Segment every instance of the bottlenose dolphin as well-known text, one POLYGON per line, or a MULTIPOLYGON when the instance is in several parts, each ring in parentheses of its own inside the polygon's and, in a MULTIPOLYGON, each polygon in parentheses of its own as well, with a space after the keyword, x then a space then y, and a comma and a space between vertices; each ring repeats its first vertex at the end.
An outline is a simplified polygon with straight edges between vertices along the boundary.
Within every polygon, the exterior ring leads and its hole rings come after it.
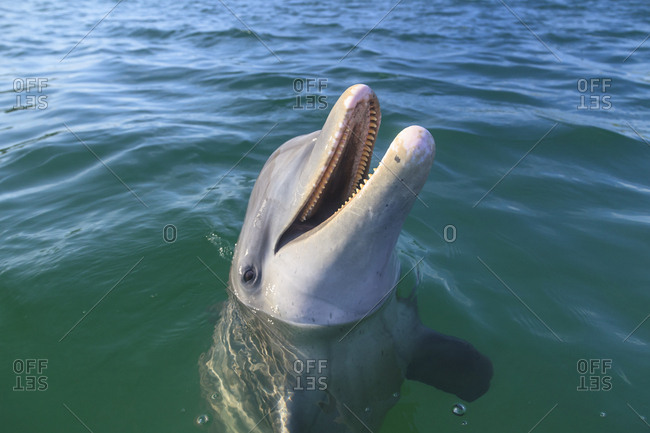
POLYGON ((405 379, 418 380, 471 402, 488 391, 493 364, 466 341, 434 332, 422 325, 418 317, 414 294, 406 298, 398 297, 395 288, 401 273, 395 246, 404 221, 431 168, 436 148, 431 134, 420 126, 410 126, 399 133, 371 176, 370 161, 381 117, 378 99, 369 87, 360 83, 347 89, 335 104, 321 130, 289 140, 272 154, 256 179, 234 255, 229 278, 229 296, 215 329, 213 347, 201 357, 200 366, 203 390, 214 411, 216 431, 239 432, 348 432, 377 431, 387 411, 398 401, 400 388, 405 379))

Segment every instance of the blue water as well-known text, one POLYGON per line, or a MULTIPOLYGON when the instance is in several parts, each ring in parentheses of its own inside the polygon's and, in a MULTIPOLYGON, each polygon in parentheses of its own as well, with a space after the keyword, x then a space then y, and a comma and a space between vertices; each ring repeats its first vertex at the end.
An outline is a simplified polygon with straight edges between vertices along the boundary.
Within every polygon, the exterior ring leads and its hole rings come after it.
POLYGON ((418 383, 405 382, 400 402, 388 415, 381 432, 472 431, 574 432, 647 431, 650 416, 648 250, 650 230, 650 101, 650 6, 647 2, 481 1, 326 2, 86 1, 70 3, 29 0, 0 6, 2 28, 0 82, 0 422, 4 432, 202 431, 194 420, 208 411, 199 387, 198 358, 209 346, 234 247, 255 177, 271 152, 289 138, 319 129, 339 94, 355 82, 370 84, 378 96, 384 113, 376 150, 380 156, 400 129, 415 123, 428 128, 436 139, 437 154, 432 173, 405 225, 398 247, 405 271, 420 258, 419 312, 427 326, 469 340, 492 359, 496 371, 490 391, 458 417, 450 410, 459 399, 418 383))

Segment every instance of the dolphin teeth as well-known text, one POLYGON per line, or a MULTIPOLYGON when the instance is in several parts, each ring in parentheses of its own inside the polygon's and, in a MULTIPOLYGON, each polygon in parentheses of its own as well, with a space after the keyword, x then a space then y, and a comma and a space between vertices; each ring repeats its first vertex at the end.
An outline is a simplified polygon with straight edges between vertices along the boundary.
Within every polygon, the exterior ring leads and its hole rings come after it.
POLYGON ((316 209, 318 204, 319 204, 320 198, 328 183, 331 176, 340 160, 349 135, 349 128, 344 130, 342 136, 336 149, 318 184, 315 188, 315 191, 308 203, 305 205, 304 209, 300 214, 298 219, 302 222, 306 221, 313 213, 316 209))
POLYGON ((334 141, 334 149, 330 150, 329 159, 321 169, 320 177, 316 182, 310 196, 299 213, 297 220, 304 222, 315 216, 328 218, 325 214, 321 215, 321 207, 329 193, 338 194, 337 185, 333 189, 328 187, 340 164, 345 154, 346 166, 352 169, 345 178, 347 185, 343 186, 342 194, 347 194, 347 198, 339 196, 334 198, 345 202, 333 213, 337 213, 346 206, 366 184, 372 173, 369 173, 370 162, 381 118, 378 101, 368 97, 365 118, 362 122, 356 117, 359 112, 356 106, 348 107, 343 117, 338 123, 335 134, 331 137, 334 141), (354 154, 347 151, 353 145, 354 154), (365 133, 365 137, 361 134, 365 133))

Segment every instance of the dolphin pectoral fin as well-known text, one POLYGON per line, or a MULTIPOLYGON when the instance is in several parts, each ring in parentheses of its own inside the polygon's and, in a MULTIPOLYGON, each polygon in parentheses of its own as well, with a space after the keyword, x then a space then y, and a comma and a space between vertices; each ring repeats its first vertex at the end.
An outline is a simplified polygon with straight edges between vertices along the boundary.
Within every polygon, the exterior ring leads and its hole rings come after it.
POLYGON ((420 335, 414 347, 412 357, 407 369, 406 378, 428 384, 446 392, 452 393, 466 401, 472 402, 488 391, 493 373, 492 362, 467 341, 437 333, 427 328, 421 327, 420 335))

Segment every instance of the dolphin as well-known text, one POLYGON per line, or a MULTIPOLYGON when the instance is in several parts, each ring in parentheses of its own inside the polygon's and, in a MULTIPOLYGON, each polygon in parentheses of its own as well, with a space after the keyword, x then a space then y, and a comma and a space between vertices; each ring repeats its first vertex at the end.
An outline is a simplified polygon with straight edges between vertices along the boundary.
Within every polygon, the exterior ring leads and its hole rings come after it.
POLYGON ((240 235, 234 250, 228 289, 229 295, 215 328, 212 347, 199 361, 203 392, 213 411, 215 431, 292 433, 315 432, 377 432, 387 411, 397 403, 401 386, 405 379, 423 382, 470 402, 487 392, 493 372, 491 361, 468 342, 427 329, 418 318, 415 292, 404 298, 396 295, 401 270, 395 247, 402 225, 426 180, 434 159, 435 145, 430 132, 419 126, 409 126, 396 136, 378 166, 371 171, 371 158, 381 118, 378 99, 369 86, 358 84, 347 89, 332 108, 322 129, 287 141, 272 154, 260 172, 252 191, 240 235))

